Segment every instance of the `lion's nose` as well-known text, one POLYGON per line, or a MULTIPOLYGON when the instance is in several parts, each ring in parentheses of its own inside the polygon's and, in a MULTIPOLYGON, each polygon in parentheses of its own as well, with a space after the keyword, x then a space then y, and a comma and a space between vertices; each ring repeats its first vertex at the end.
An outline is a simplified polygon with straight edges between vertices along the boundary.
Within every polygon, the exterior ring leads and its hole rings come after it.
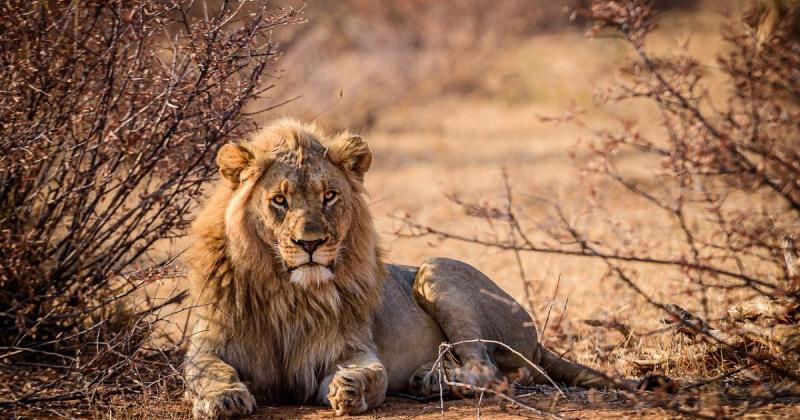
POLYGON ((327 240, 325 239, 321 239, 317 240, 293 240, 293 242, 301 247, 310 254, 313 254, 316 249, 327 240))

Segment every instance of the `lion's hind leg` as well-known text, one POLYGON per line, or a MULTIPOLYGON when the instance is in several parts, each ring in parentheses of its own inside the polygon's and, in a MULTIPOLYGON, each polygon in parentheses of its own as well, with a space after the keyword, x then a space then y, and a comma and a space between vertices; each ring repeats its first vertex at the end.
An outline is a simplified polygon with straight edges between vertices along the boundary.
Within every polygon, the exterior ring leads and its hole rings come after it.
POLYGON ((457 382, 456 377, 484 386, 514 382, 522 385, 555 383, 590 388, 612 388, 616 384, 600 372, 557 356, 539 344, 533 322, 525 310, 491 280, 479 271, 465 263, 449 259, 437 258, 425 262, 420 268, 414 282, 414 296, 418 304, 435 319, 445 333, 460 364, 454 371, 458 375, 450 382, 457 382))
POLYGON ((464 397, 471 396, 484 389, 499 391, 502 380, 495 367, 489 365, 474 363, 468 368, 450 360, 443 360, 439 362, 432 362, 422 365, 414 372, 409 380, 409 389, 412 395, 423 398, 428 398, 441 395, 445 398, 464 397))
MULTIPOLYGON (((503 382, 501 372, 507 367, 499 365, 505 360, 496 358, 498 345, 492 341, 504 343, 528 357, 535 355, 536 343, 535 329, 523 308, 480 271, 464 263, 449 259, 437 258, 426 261, 420 268, 415 279, 413 290, 416 301, 441 327, 451 345, 451 351, 456 359, 446 379, 452 383, 461 383, 472 389, 490 387, 503 382)), ((411 379, 426 384, 434 383, 433 390, 438 393, 438 373, 424 375, 425 365, 411 379)), ((424 385, 416 388, 427 392, 432 386, 424 385)))
POLYGON ((445 393, 448 398, 451 392, 445 382, 446 374, 446 369, 455 367, 450 361, 446 361, 447 368, 444 365, 440 367, 438 363, 432 362, 422 365, 414 372, 409 380, 409 389, 412 395, 425 398, 445 393))

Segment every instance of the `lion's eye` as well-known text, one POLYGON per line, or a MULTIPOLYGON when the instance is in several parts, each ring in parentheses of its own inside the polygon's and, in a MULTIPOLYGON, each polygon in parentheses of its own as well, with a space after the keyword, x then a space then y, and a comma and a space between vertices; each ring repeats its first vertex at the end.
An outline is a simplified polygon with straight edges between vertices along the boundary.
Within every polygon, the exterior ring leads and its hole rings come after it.
POLYGON ((324 193, 323 198, 324 202, 326 205, 331 204, 334 202, 337 197, 338 194, 334 191, 330 190, 324 193))
POLYGON ((286 197, 282 195, 278 194, 280 195, 276 195, 272 198, 272 202, 276 205, 281 207, 285 207, 287 202, 286 197))

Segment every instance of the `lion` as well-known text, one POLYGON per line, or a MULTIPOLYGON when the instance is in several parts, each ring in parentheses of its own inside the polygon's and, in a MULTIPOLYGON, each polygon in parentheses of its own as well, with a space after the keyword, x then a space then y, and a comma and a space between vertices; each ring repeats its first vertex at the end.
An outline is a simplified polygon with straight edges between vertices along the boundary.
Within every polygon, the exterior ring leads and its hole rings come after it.
POLYGON ((193 224, 194 243, 187 253, 186 263, 198 317, 186 356, 185 373, 187 391, 196 419, 252 414, 258 401, 273 403, 309 403, 330 405, 337 415, 362 413, 381 404, 389 392, 431 397, 440 393, 438 369, 433 368, 442 342, 454 343, 455 360, 445 362, 445 374, 450 381, 481 387, 499 378, 510 377, 523 385, 553 381, 572 386, 608 388, 620 385, 600 372, 559 357, 538 343, 536 330, 528 313, 488 277, 466 263, 444 258, 429 259, 417 267, 385 264, 365 195, 364 177, 373 159, 366 140, 347 132, 329 136, 315 125, 286 119, 274 122, 247 141, 223 145, 216 156, 221 177, 193 224), (528 361, 544 369, 534 369, 528 361))

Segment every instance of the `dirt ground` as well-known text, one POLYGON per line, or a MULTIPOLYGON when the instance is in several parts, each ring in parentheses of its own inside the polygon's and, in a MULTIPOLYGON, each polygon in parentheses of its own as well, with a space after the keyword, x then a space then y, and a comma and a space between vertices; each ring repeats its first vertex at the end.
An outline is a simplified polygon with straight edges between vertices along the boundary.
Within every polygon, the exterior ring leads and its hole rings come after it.
MULTIPOLYGON (((391 398, 377 409, 356 417, 365 418, 400 419, 478 418, 501 419, 534 418, 547 417, 509 404, 491 400, 484 402, 479 412, 475 401, 447 401, 443 413, 438 403, 429 403, 423 404, 391 398)), ((606 418, 626 418, 633 417, 656 418, 667 416, 667 412, 659 409, 637 410, 624 406, 612 406, 594 407, 581 404, 561 404, 556 411, 550 412, 559 416, 577 419, 585 419, 601 417, 606 418)), ((333 417, 333 412, 328 408, 311 406, 313 407, 261 407, 252 419, 300 419, 313 420, 324 419, 333 417)))
MULTIPOLYGON (((534 395, 518 398, 529 407, 521 407, 493 397, 486 397, 479 402, 477 398, 461 400, 445 400, 443 406, 437 401, 421 403, 390 396, 380 407, 352 418, 411 419, 455 419, 478 418, 496 419, 545 418, 589 419, 600 418, 616 419, 629 418, 692 418, 697 417, 680 413, 681 408, 689 410, 698 402, 690 398, 677 398, 665 408, 653 407, 646 403, 637 403, 617 392, 587 392, 583 390, 566 390, 565 397, 560 397, 553 391, 543 389, 534 395)), ((105 418, 140 418, 191 419, 191 410, 188 403, 180 401, 165 403, 161 400, 155 400, 160 402, 151 405, 128 402, 128 407, 106 413, 105 418)), ((262 406, 250 418, 257 420, 297 419, 314 420, 334 418, 331 408, 316 406, 262 406)), ((784 401, 777 403, 747 408, 747 418, 791 418, 796 415, 798 401, 784 401)), ((702 413, 710 417, 735 416, 742 407, 734 408, 732 403, 730 408, 715 412, 711 411, 702 413)))

